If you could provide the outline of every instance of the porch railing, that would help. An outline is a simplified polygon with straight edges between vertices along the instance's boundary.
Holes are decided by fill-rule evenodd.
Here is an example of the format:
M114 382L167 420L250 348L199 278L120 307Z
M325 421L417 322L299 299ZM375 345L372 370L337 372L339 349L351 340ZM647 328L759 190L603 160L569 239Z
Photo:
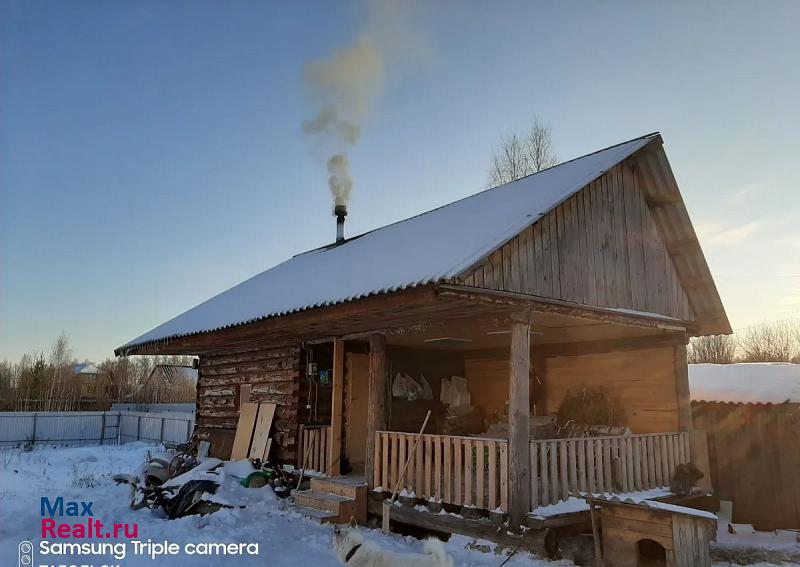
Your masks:
M601 437L531 441L531 509L553 504L581 492L591 492L626 493L668 486L677 465L690 461L690 433L683 432Z
M676 466L690 460L690 441L688 433L659 433L637 435L531 441L531 509L552 504L584 492L600 492L623 493L668 486ZM508 445L506 440L424 434L409 462L407 473L401 488L419 498L487 510L508 511ZM418 434L383 431L377 431L372 486L392 490Z
M401 487L423 499L483 509L506 511L508 506L508 446L505 440L425 434L418 444L415 453L411 457L406 475ZM376 435L373 486L392 490L418 434L378 431Z
M298 461L297 465L299 469L304 469L308 472L316 472L322 474L326 474L329 468L328 457L328 446L330 435L330 425L300 425L299 430L299 434Z

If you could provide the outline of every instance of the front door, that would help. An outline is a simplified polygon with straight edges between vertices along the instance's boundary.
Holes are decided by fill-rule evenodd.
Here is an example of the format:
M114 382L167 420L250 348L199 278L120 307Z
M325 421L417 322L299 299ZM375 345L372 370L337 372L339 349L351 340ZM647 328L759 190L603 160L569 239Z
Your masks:
M368 410L369 382L369 354L347 353L346 358L347 409L346 442L347 456L354 471L362 472L365 461L366 451L367 414Z

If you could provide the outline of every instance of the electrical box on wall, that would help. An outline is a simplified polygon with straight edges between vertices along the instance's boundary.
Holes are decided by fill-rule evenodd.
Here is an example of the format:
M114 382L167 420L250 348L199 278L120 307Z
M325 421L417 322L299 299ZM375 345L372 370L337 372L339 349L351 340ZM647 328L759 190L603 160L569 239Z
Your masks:
M311 378L317 375L317 364L312 362L307 364L307 376Z

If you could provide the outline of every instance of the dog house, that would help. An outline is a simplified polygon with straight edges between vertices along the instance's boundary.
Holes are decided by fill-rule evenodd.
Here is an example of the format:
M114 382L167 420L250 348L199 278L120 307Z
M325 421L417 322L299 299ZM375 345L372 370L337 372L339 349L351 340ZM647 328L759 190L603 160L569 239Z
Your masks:
M653 501L626 499L616 496L586 498L592 507L599 507L599 522L602 530L602 560L598 564L612 567L636 567L642 565L664 565L668 567L712 567L708 542L716 539L716 515L705 511ZM593 522L598 521L597 514L593 510Z

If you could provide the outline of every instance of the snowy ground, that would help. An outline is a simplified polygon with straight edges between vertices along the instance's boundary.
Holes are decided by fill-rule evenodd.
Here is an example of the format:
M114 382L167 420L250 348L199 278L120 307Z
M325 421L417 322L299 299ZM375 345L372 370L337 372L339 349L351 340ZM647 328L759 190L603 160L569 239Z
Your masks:
M153 447L140 443L121 446L66 448L38 448L29 453L14 449L0 449L0 566L17 565L19 541L26 540L33 542L35 554L33 565L115 565L134 567L160 565L202 567L250 566L297 567L299 561L306 565L333 567L341 565L333 554L330 543L332 528L315 524L295 513L282 501L276 499L270 489L244 489L248 503L246 509L226 509L204 517L194 516L171 521L147 509L135 512L128 507L129 493L127 486L116 486L111 480L111 474L135 472ZM93 517L107 525L113 523L138 523L138 540L171 541L180 546L182 553L153 560L145 555L134 555L132 544L127 543L125 559L115 559L112 555L66 556L40 554L41 529L40 500L43 495L53 500L61 495L67 501L92 501ZM505 558L501 555L469 549L472 540L460 536L451 538L446 547L457 565L476 567L497 567ZM259 543L258 556L242 555L213 556L184 554L184 545L202 542L235 543ZM421 551L422 543L410 537L390 536L371 530L366 537L378 540L386 548L402 552ZM536 559L528 554L518 553L506 564L513 567L571 566L569 561L551 562ZM71 542L92 541L121 542L125 539L109 540L61 540ZM58 519L71 523L85 522L86 518Z

